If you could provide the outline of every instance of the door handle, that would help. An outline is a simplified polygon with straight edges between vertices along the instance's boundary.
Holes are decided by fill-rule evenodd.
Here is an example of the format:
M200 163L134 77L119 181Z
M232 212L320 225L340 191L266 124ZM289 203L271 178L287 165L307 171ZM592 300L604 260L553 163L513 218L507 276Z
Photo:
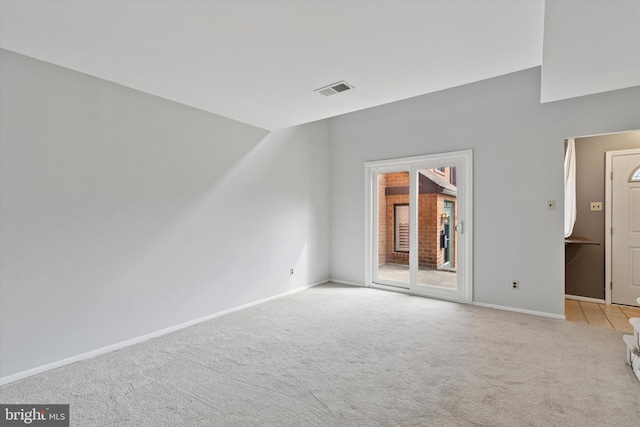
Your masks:
M454 228L457 234L463 234L463 224L464 223L460 222L456 224Z

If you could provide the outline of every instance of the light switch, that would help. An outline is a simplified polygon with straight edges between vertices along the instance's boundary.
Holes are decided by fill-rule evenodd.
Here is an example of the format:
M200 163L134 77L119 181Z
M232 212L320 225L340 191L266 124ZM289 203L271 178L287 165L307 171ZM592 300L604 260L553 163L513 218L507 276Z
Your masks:
M602 211L603 202L591 202L590 205L590 210L593 211Z

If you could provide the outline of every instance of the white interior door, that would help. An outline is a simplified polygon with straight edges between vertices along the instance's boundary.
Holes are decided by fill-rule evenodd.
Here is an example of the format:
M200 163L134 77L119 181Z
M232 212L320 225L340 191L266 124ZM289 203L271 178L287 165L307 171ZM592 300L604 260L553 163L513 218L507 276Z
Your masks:
M472 185L472 151L466 151L371 162L365 164L367 188L366 200L367 240L365 281L369 286L391 288L425 296L462 302L472 302L471 266L472 230L471 197Z
M611 199L611 302L618 304L639 306L637 298L640 298L640 153L621 153L612 155Z

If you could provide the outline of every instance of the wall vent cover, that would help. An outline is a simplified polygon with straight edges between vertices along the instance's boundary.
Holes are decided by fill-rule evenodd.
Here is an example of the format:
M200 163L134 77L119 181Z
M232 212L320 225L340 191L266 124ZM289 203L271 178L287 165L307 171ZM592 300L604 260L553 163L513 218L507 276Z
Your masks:
M344 81L340 81L324 87L314 90L314 91L319 93L325 96L330 96L342 92L354 89L355 87Z

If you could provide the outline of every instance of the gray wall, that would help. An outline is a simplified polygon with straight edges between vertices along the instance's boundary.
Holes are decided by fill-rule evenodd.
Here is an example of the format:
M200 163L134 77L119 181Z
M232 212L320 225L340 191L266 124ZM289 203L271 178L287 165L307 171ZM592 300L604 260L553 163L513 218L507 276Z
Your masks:
M4 377L324 280L329 278L329 185L328 122L320 122L271 133L247 125L10 52L1 51L1 163L0 248L2 261L0 296L0 375ZM290 266L297 268L293 277L288 276Z
M467 149L474 149L474 301L483 303L561 315L564 311L563 176L563 140L569 136L605 133L640 128L640 87L544 104L540 104L540 68L535 68L346 115L331 119L332 235L332 278L355 283L364 283L364 191L364 162L368 161ZM545 210L547 199L556 200L556 211ZM510 280L520 280L520 291L510 290Z
M0 61L0 155L0 255L2 259L0 282L0 375L4 377L330 278L356 283L364 282L364 161L474 148L475 236L474 299L480 302L562 315L564 289L562 183L563 139L569 136L603 133L640 128L640 87L540 105L540 69L532 69L323 121L271 133L56 66L2 50ZM557 200L557 211L545 210L546 199ZM520 291L510 290L512 279L520 279ZM288 275L289 266L297 267L293 278Z
M577 215L573 235L588 238L599 243L599 246L587 246L584 250L566 269L566 293L568 294L600 299L605 299L604 281L605 277L604 265L605 261L605 217L604 204L602 211L590 211L590 202L605 202L605 152L635 148L640 148L640 131L575 139L576 154L576 199Z

